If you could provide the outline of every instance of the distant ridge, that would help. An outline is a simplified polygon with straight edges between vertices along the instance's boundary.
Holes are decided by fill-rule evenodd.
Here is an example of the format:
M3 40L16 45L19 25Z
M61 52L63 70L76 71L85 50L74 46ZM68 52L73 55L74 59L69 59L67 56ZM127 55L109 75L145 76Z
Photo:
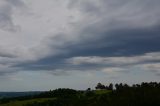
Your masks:
M26 92L0 92L0 98L4 98L17 97L22 96L35 95L43 92L45 91L28 91Z

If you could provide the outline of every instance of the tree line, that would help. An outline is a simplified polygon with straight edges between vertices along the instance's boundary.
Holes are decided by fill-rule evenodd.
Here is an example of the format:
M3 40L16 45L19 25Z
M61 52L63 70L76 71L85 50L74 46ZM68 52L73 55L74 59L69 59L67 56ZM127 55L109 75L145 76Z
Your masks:
M32 96L21 97L5 99L0 100L1 103L3 103L15 100L23 101L24 100L36 98L54 98L53 100L49 100L42 102L37 102L29 103L22 106L160 106L160 83L156 82L152 82L146 83L148 82L144 82L140 84L136 84L130 85L121 83L117 84L112 84L105 85L100 83L99 82L95 88L97 90L93 90L89 88L87 90L79 91L80 90L66 89L61 88L59 89L53 90L36 95ZM5 102L2 100L6 100Z

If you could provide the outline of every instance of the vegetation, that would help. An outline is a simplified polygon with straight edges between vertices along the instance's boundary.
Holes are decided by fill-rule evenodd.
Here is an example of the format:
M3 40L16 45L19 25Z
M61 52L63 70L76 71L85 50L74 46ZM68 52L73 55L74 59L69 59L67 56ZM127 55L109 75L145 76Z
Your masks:
M42 104L44 102L51 101L49 100L54 100L54 98L36 98L36 99L22 100L23 101L16 100L8 102L9 103L0 104L0 106L25 106L27 104L33 104L37 103Z
M46 92L44 92L40 94L30 96L26 96L13 98L4 98L0 100L0 106L160 106L160 83L154 82L149 82L151 83L147 83L135 84L131 86L122 83L113 85L114 84L109 84L108 86L98 83L96 87L95 86L96 90L91 90L89 87L87 90L83 91L79 91L71 89L58 89Z

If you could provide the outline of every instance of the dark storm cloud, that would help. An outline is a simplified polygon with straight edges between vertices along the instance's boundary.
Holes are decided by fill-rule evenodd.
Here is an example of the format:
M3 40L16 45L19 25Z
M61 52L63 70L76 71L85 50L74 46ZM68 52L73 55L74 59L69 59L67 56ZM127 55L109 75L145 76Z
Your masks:
M72 43L63 45L62 49L67 52L64 54L60 54L56 56L53 56L46 58L40 60L35 62L25 64L21 64L15 67L23 67L24 70L53 70L53 71L58 69L69 70L79 70L83 71L92 70L100 70L101 68L110 67L116 67L115 63L109 63L105 64L101 63L94 64L90 63L78 64L73 64L66 62L66 60L75 57L99 56L103 58L108 57L128 57L145 55L147 53L158 52L160 51L160 47L157 45L160 45L159 38L160 40L160 35L159 27L153 27L145 29L127 29L129 30L124 29L118 30L114 30L107 32L99 32L95 30L93 26L90 30L86 30L81 33L82 34L97 35L101 36L99 37L101 38L95 37L98 39L92 38L82 39L78 42L72 44ZM154 59L149 61L143 60L145 61L139 61L139 60L134 63L128 64L123 64L123 63L117 66L126 67L136 65L138 64L155 63L159 62L160 60L156 60Z
M160 51L160 47L157 45L160 45L160 34L159 27L150 27L152 28L142 29L127 29L129 30L124 29L118 30L114 30L107 32L96 32L96 30L92 31L87 30L81 33L82 34L86 34L87 33L91 35L91 34L96 36L96 34L100 36L100 38L94 39L96 38L91 39L93 38L82 39L78 42L72 44L72 43L63 45L62 49L67 52L64 54L60 54L56 56L51 56L47 58L42 59L38 61L25 64L20 64L14 67L21 67L25 70L33 70L37 71L39 70L54 71L55 69L56 73L58 73L57 69L60 69L64 71L77 70L81 71L96 70L102 70L102 69L107 67L112 69L112 67L117 67L126 68L136 66L137 64L158 63L160 62L160 58L159 60L152 59L154 60L145 61L147 60L141 61L137 61L136 63L126 64L115 65L115 63L109 63L105 64L101 63L94 64L90 63L78 64L72 64L65 61L73 57L77 57L82 56L82 57L93 56L107 57L128 57L145 55L145 53L159 52ZM62 71L59 72L62 73ZM125 71L120 71L123 72ZM154 72L156 71L151 71Z
M134 29L126 30L128 29L118 30L114 30L109 32L95 33L94 31L89 34L91 34L100 36L100 38L94 39L96 38L91 38L85 42L81 41L81 43L77 45L68 46L68 48L71 48L72 54L85 56L94 55L102 56L101 55L105 56L110 55L110 56L115 55L129 55L142 54L148 52L159 51L160 49L159 44L160 34L159 36L160 31L158 29L154 29L150 28L152 29ZM86 32L85 30L84 33Z
M97 59L112 57L116 57L114 59L118 57L128 57L132 60L137 56L145 55L148 53L160 52L160 22L159 24L160 14L159 8L160 0L140 0L142 1L136 0L99 0L101 1L93 0L71 0L68 7L71 10L75 10L79 12L78 16L79 15L83 17L81 21L74 22L70 25L76 29L72 31L74 32L68 33L72 36L66 36L69 34L62 31L55 36L48 38L45 43L41 43L43 44L51 49L49 55L45 57L32 61L15 64L11 67L17 67L23 70L29 70L33 71L33 70L37 71L42 70L46 71L49 70L56 71L57 69L66 71L69 70L78 70L82 71L91 70L98 70L102 68L111 67L118 66L113 63L102 64L101 62L96 64L84 62L83 64L73 64L67 61L76 57L82 57L83 60L86 57L92 57L96 56L101 57ZM158 63L160 60L138 60L129 66L135 66L140 63L141 64ZM121 64L116 69L120 69L128 66L128 64ZM54 54L57 49L58 54ZM98 58L91 58L93 60ZM9 21L10 19L5 18ZM159 54L156 56L159 57ZM5 16L9 18L9 16ZM43 50L39 50L43 52Z

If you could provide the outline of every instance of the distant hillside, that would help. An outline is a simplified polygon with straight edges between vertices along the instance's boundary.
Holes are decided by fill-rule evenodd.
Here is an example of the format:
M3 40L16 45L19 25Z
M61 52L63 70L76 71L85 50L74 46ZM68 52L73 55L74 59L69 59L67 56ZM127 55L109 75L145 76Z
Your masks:
M23 96L32 95L36 95L42 93L41 91L34 91L30 92L0 92L0 98L4 98L5 96L5 98L16 97Z

